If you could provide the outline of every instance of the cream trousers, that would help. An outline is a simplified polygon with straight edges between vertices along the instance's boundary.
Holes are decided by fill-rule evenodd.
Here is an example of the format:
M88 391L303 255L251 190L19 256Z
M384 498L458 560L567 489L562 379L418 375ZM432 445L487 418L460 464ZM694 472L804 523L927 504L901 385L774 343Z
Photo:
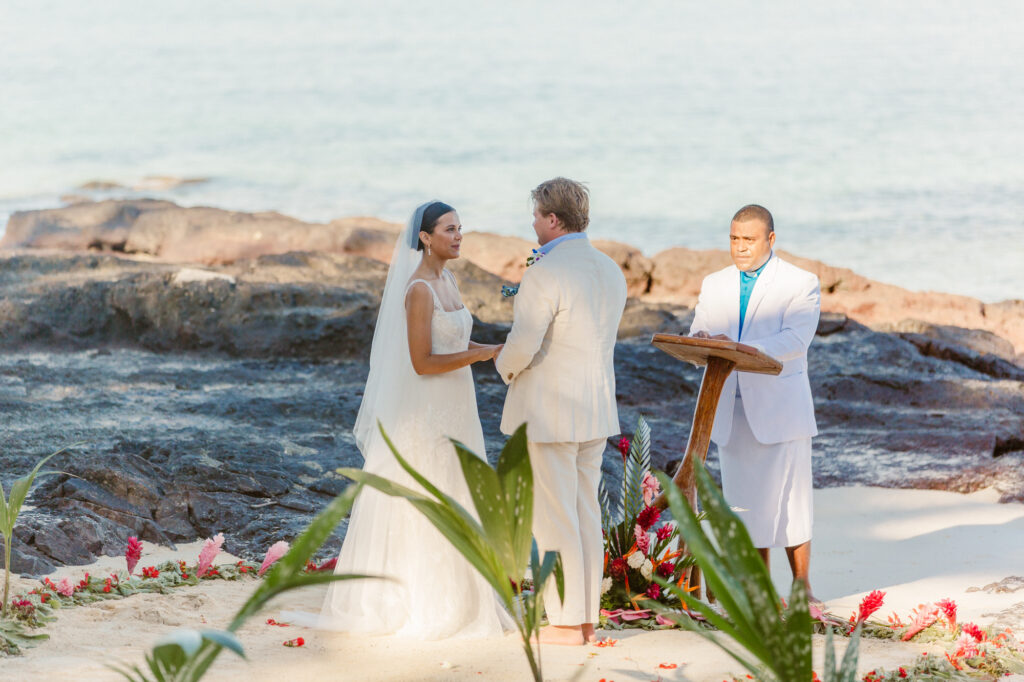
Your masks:
M544 604L548 619L552 625L573 626L585 623L597 623L599 615L603 552L601 518L598 497L602 458L607 442L605 437L585 442L528 443L534 482L534 503L533 532L542 556L545 551L557 550L562 558L565 580L564 602L559 601L557 589L553 581L545 588Z

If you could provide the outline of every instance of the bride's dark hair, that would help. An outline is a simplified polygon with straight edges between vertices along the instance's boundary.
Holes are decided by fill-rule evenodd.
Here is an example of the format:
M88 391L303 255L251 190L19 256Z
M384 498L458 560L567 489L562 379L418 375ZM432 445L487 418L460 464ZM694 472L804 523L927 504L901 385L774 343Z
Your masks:
M424 231L431 235L439 218L447 213L455 211L453 207L443 202L435 201L429 205L424 209L419 231ZM421 252L426 247L418 237L419 232L417 232L417 242L416 249Z

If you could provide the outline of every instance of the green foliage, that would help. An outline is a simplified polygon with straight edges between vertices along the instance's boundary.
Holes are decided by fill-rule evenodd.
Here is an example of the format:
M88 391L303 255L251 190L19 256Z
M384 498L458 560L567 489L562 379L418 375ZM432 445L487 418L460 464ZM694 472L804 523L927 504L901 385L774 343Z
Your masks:
M629 454L624 463L624 488L623 503L625 519L634 519L643 509L645 505L642 493L642 483L645 475L650 469L650 428L642 414L638 419L637 427L631 440Z
M244 657L244 650L233 633L250 617L259 611L274 597L291 589L341 580L361 579L373 576L305 572L306 564L344 516L348 514L361 487L359 484L350 486L337 497L319 514L293 543L290 549L265 575L259 586L236 614L226 630L179 630L158 642L145 658L151 678L138 667L110 667L132 682L193 682L202 678L222 650L227 648Z
M19 654L22 648L32 647L49 638L45 633L29 633L26 628L30 627L21 621L0 619L0 657Z
M52 472L40 472L41 468L51 459L57 455L65 452L68 448L63 448L41 459L27 475L15 480L12 485L9 497L7 497L0 481L0 534L3 538L4 544L4 580L2 614L5 618L9 611L9 601L10 567L14 528L22 506L36 477Z
M349 468L337 470L343 475L392 496L404 498L425 516L483 577L495 590L515 619L535 681L542 679L539 651L535 652L531 639L540 627L542 594L552 575L560 597L565 593L560 561L556 553L548 552L541 557L532 538L533 494L532 470L527 449L525 424L519 427L507 442L500 455L496 470L460 443L453 441L479 521L456 501L435 486L418 472L403 458L379 424L384 439L401 466L428 494L422 493L363 470ZM517 595L514 584L520 582L529 566L536 590Z
M686 616L673 613L657 606L668 617L707 638L725 651L759 680L786 682L812 679L811 653L812 627L805 586L800 580L794 581L788 607L784 605L772 583L768 570L754 546L744 525L732 511L700 461L694 461L698 497L706 515L710 536L702 527L697 517L677 487L662 473L657 474L682 535L704 573L709 590L716 596L724 611L724 615L672 584L661 581L662 586L674 592L690 610L699 614L728 637L726 641L716 637ZM835 671L830 638L825 655L832 660L831 676L827 670L822 682L837 682L854 679L857 659L856 639L850 646L839 671Z
M831 627L826 633L824 666L822 678L823 682L857 682L856 670L860 638L861 625L859 623L851 635L850 642L845 653L839 671L836 667L833 634Z

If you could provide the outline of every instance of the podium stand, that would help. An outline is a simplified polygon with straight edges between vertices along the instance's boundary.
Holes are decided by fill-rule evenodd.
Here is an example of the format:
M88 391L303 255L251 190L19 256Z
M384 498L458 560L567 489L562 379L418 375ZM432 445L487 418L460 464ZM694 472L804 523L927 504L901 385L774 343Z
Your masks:
M706 339L668 334L654 334L651 344L679 360L706 367L699 392L690 434L683 459L673 479L687 500L692 509L696 509L696 497L693 459L699 457L702 463L706 460L717 406L724 383L733 370L737 371L776 375L782 371L782 363L752 347L737 342L715 339ZM695 565L692 570L690 585L698 588L696 597L700 597L700 574ZM662 510L667 506L667 499L663 492L653 503Z

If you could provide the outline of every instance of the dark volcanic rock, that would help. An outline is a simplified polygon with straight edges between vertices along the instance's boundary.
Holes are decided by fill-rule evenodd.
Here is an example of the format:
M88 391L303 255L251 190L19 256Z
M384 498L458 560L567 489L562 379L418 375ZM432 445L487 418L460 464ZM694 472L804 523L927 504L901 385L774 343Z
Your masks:
M241 356L349 357L364 353L370 340L386 266L363 257L300 253L269 256L253 261L242 261L228 269L206 270L140 262L107 255L19 255L0 258L0 282L6 294L0 306L0 348L11 349L33 346L79 349L107 344L133 345L157 351L214 350Z
M234 359L114 349L108 352L0 353L0 386L16 386L16 391L0 391L0 405L6 421L2 474L5 485L29 468L39 456L65 443L85 442L51 461L52 468L73 474L42 477L37 482L17 529L20 571L42 572L51 564L87 562L98 554L121 554L130 534L161 545L225 532L228 549L256 559L274 541L291 538L345 485L334 469L361 464L350 434L367 369L360 360L312 364L306 361ZM335 539L324 554L338 549Z

